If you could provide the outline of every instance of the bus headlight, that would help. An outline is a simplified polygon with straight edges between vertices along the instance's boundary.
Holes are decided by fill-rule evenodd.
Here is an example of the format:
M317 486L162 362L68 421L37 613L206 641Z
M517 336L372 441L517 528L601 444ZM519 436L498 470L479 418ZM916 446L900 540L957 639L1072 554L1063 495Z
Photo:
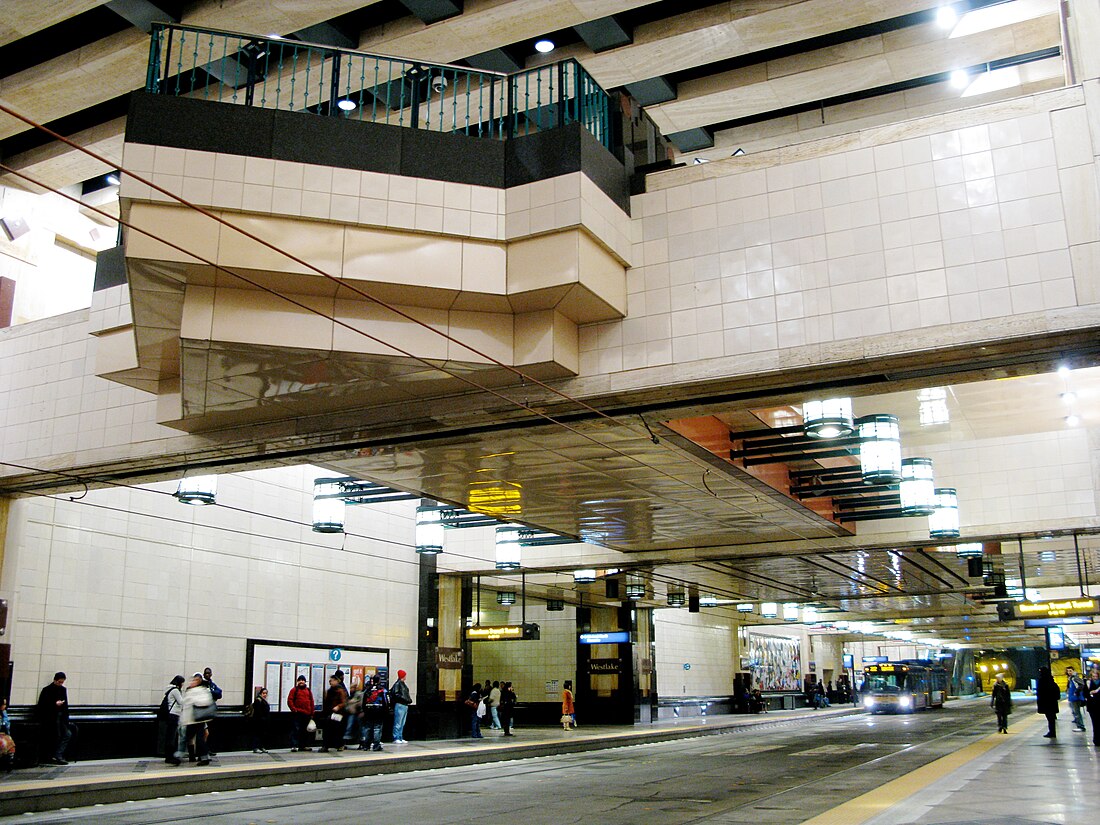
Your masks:
M898 701L900 707L909 707L911 704L911 698L907 696L901 696Z
M863 703L864 707L869 709L873 707L875 703L874 697L870 696L864 697Z

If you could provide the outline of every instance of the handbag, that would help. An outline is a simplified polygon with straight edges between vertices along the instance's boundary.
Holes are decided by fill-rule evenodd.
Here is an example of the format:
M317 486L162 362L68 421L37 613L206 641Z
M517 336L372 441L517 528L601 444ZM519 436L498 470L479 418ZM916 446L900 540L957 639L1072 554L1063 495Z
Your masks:
M315 733L317 729L317 725L315 721L311 718L308 722L305 730L309 733Z
M472 699L467 698L464 703L466 707L472 710L478 708L479 703L472 700Z
M212 703L207 705L196 705L193 709L193 716L195 723L203 722L211 720L216 716L217 710L217 705Z

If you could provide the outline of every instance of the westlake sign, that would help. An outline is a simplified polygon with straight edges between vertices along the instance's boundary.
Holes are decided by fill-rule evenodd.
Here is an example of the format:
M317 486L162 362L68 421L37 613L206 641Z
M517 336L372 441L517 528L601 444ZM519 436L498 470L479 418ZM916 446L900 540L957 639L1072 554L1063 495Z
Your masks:
M1013 612L1016 619L1062 618L1066 617L1096 615L1100 612L1100 603L1096 598L1082 598L1043 602L1021 602L1013 603Z

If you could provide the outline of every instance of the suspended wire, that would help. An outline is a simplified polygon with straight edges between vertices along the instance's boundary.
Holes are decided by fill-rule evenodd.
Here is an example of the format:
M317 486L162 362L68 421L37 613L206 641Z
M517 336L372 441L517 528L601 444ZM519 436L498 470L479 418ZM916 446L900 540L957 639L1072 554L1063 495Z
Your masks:
M192 210L331 281L339 288L346 289L414 324L434 333L516 376L522 383L529 381L544 390L612 424L637 432L624 421L616 418L501 361L405 312L398 307L378 298L206 209L191 202L35 121L0 102L0 111L42 132L72 148L126 175ZM517 408L558 426L582 439L636 463L674 482L711 497L710 492L682 478L583 432L550 414L533 408L461 374L451 371L379 338L228 268L97 208L81 203L79 199L1 162L0 170L31 183L168 246L230 276L371 340ZM807 535L800 529L718 498L726 506L772 525L814 545L820 543L820 537ZM685 452L676 451L677 458L699 465L701 469L710 468L702 459ZM671 450L670 446L656 437L643 418L647 436L663 450Z

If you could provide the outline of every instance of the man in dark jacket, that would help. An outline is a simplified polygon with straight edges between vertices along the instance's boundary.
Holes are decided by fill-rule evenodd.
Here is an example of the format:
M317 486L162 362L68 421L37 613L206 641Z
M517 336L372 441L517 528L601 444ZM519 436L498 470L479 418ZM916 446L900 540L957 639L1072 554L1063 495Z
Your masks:
M362 716L362 737L360 749L365 750L382 751L382 732L388 708L389 701L386 689L379 676L375 675L370 678L369 684L364 687L361 712Z
M398 678L389 689L389 697L393 707L394 717L392 735L394 744L403 744L407 742L403 737L403 733L409 707L412 703L411 694L405 680L407 672L399 669L397 673Z
M1048 724L1048 731L1043 738L1057 738L1056 729L1056 719L1058 711L1058 702L1061 697L1061 692L1052 675L1050 668L1042 667L1039 672L1036 688L1036 712L1046 716Z
M52 682L41 690L37 705L38 718L44 732L46 732L53 747L53 755L50 760L53 764L64 765L68 764L64 757L72 735L69 720L69 707L67 699L67 691L64 685L67 678L65 672L57 672Z

